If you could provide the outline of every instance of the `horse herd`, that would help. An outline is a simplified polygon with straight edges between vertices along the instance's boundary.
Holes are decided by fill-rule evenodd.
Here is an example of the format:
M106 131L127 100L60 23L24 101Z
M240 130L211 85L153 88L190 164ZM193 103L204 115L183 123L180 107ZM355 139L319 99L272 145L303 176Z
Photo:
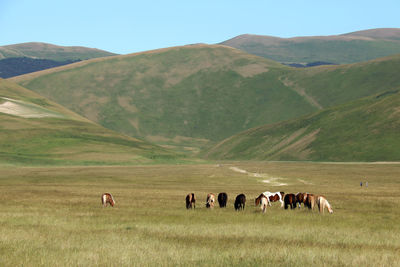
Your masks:
M333 213L333 209L327 200L325 196L321 195L316 195L308 193L286 194L283 192L269 192L267 191L260 194L255 200L255 205L260 207L263 213L265 213L267 209L267 206L272 206L272 202L280 201L281 207L294 209L298 206L300 208L302 204L309 209L314 209L315 205L318 205L319 212L324 213L325 207L329 213ZM246 196L243 194L238 194L235 199L234 206L235 210L240 210L245 208ZM186 208L189 209L195 208L196 199L194 193L191 193L186 196ZM228 199L227 193L223 192L218 194L218 203L221 208L225 207ZM206 201L206 208L213 208L215 204L215 195L212 193L208 193Z
M329 213L333 213L333 209L324 195L316 195L308 193L286 194L283 192L269 192L267 191L260 194L255 200L255 205L260 207L263 213L265 213L268 206L272 206L272 202L280 201L281 207L294 209L298 206L300 208L302 204L309 209L314 209L315 205L317 205L320 213L324 213L325 207ZM246 201L246 196L243 194L238 194L235 199L234 206L235 210L244 210ZM106 207L109 203L112 207L115 205L115 201L113 197L110 193L104 193L101 198L103 207ZM194 193L191 193L186 196L186 208L189 209L195 208L196 200ZM218 194L218 198L217 198L220 208L225 208L228 200L228 193L223 192ZM206 208L213 208L216 201L215 195L212 193L208 193L206 201Z

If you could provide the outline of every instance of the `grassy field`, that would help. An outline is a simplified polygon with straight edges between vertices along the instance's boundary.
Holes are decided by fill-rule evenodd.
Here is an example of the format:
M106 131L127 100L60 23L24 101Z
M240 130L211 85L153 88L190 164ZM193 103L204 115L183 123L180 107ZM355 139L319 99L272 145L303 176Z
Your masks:
M222 164L194 165L165 165L110 167L28 167L22 168L0 167L0 201L2 205L0 212L0 266L93 266L154 266L221 265L260 266L287 265L304 266L308 265L341 266L400 266L399 185L400 164L341 164L274 162L223 162ZM332 205L335 214L321 214L303 209L282 210L276 202L264 215L254 205L254 198L265 190L292 192L309 192L325 195ZM228 208L207 210L204 205L207 192L219 193L223 191L228 193ZM247 205L244 212L235 212L233 208L234 197L240 193L246 193ZM116 201L116 207L101 208L100 197L103 192L112 192ZM184 198L191 191L197 195L197 209L189 211L185 209ZM262 180L273 180L288 185L279 186L263 183ZM360 181L369 181L369 188L359 186ZM239 169L248 171L244 173L233 171Z

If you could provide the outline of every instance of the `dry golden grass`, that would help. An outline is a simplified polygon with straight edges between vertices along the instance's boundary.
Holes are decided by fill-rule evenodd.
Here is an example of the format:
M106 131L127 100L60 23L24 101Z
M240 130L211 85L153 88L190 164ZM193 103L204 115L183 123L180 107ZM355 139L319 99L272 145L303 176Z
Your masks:
M1 167L0 172L0 226L0 266L90 266L94 265L109 266L148 266L205 265L270 266L274 265L375 266L395 266L400 264L399 190L400 164L332 164L268 162L226 162L221 164L197 165L165 165L114 167L83 167L21 168ZM325 195L333 207L334 214L321 214L303 209L282 210L276 202L264 215L254 205L254 198L265 190L292 192L309 192ZM207 210L204 206L207 192L219 193L223 191L228 193L228 205L226 209ZM246 193L247 203L245 212L235 212L233 208L234 197L240 193ZM103 192L112 192L116 201L116 207L101 208L100 197ZM263 175L282 178L288 186L272 187L262 183ZM197 195L197 209L189 211L185 210L184 198L189 191ZM360 187L359 183L368 179L369 188ZM237 167L249 173L235 172L229 167Z

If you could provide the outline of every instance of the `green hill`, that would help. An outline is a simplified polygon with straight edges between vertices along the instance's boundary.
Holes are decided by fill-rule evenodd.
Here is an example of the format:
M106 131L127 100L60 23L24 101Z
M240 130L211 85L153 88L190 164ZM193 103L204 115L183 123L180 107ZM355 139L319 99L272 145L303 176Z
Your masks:
M220 140L243 130L257 125L284 120L302 114L309 113L317 109L295 91L287 87L277 78L289 69L275 62L223 46L194 45L164 49L117 57L92 60L16 78L19 83L106 127L128 135L141 137L153 142L186 151L197 151L209 141Z
M197 152L211 142L217 142L247 129L261 125L279 122L315 112L324 108L354 100L400 87L400 78L397 72L400 67L400 55L367 62L340 66L325 66L302 69L298 69L287 67L275 62L224 46L196 45L170 48L123 56L90 60L36 73L21 76L11 79L44 96L105 127L130 136L139 137L158 144L181 151Z
M350 33L346 34L329 36L318 36L285 38L281 38L269 36L254 35L244 34L223 42L221 44L233 47L247 52L256 55L271 59L279 62L292 63L329 62L339 64L343 64L361 62L381 57L383 57L400 53L400 29L375 29Z
M20 57L26 57L36 59L45 59L57 61L72 61L89 59L93 58L111 56L116 54L105 51L97 49L84 47L72 46L67 47L65 46L60 46L44 43L31 42L27 43L16 44L12 45L0 46L0 59Z
M177 160L177 155L164 149L139 140L116 133L89 121L57 104L46 99L14 83L0 79L0 165L95 165L99 164L106 165L116 165L159 162L166 160Z
M263 126L251 129L224 140L204 153L205 157L216 159L255 160L303 160L326 161L400 161L400 90L395 90L368 97L342 105L330 108L317 113L292 120Z

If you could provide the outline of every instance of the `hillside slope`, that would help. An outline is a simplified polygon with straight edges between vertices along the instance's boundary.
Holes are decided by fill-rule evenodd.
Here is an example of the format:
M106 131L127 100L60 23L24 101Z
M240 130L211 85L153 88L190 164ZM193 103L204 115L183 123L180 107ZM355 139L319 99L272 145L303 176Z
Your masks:
M256 160L304 160L327 161L400 161L400 90L393 90L342 105L330 108L301 118L274 124L267 125L251 129L224 140L204 153L205 157L215 159Z
M76 46L59 46L51 44L34 42L26 43L16 44L12 45L0 46L0 59L9 58L21 57L25 57L39 59L47 59L57 61L63 61L72 60L70 61L82 60L101 57L111 56L115 54L102 50L93 48L82 47Z
M341 35L323 36L296 37L292 38L281 38L270 36L253 35L247 34L238 36L223 42L221 44L240 49L249 53L267 58L280 62L291 63L308 63L321 61L339 64L345 64L365 61L381 57L383 57L400 53L400 29L384 29L375 29L355 32Z
M209 142L217 142L249 128L294 118L336 105L400 87L400 79L398 72L400 65L400 55L349 65L316 67L305 69L297 69L284 66L272 61L224 46L195 45L190 46L170 48L123 56L95 59L13 78L10 79L53 100L87 118L98 123L107 128L132 136L144 138L152 142L182 151L197 152Z
M95 165L99 164L106 165L116 165L159 162L165 160L175 160L177 155L166 150L139 140L116 133L91 122L76 114L14 83L0 79L0 165L16 165L20 164L27 165Z
M176 47L117 57L97 59L73 64L29 75L17 77L13 80L32 90L37 92L106 127L131 136L139 136L156 143L191 151L198 151L206 142L220 140L241 131L257 125L279 121L317 110L315 106L296 91L283 84L279 77L290 69L281 64L245 53L238 50L223 46L194 45L192 46Z

